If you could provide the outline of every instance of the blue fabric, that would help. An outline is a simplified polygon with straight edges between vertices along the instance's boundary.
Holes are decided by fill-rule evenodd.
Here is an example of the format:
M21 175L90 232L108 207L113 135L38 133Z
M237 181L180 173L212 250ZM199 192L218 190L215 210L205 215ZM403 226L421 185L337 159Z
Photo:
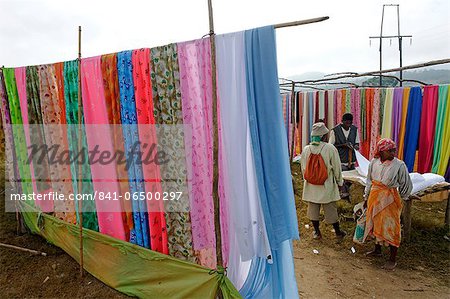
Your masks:
M138 130L133 81L132 72L132 51L124 51L117 54L117 63L119 84L122 127L124 137L125 153L127 161L131 160L135 162L137 157L131 154L132 147L136 147L136 152L140 151ZM148 219L148 215L146 205L146 201L141 200L132 200L133 217L134 223L134 228L130 233L130 242L150 249ZM129 165L128 174L131 197L133 199L133 194L139 194L139 192L145 192L142 168L140 164L134 162Z
M273 265L268 264L266 260L256 259L252 262L251 272L240 293L245 297L293 298L298 296L296 282L293 267L293 257L290 243L292 239L299 239L297 219L289 161L287 140L284 136L285 129L283 119L282 104L279 100L279 90L277 69L275 32L273 26L245 31L247 96L250 131L260 198L269 240L273 254Z
M416 152L418 145L419 134L421 117L422 105L422 92L420 87L413 87L410 91L406 123L406 127L404 145L404 161L407 167L409 172L413 172L416 154Z

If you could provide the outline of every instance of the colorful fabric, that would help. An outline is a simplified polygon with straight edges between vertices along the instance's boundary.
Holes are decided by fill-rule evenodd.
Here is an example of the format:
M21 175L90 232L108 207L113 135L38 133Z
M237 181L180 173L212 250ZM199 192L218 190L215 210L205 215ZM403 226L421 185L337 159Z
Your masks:
M137 118L133 78L132 74L133 70L132 61L132 51L125 51L117 53L117 61L120 96L120 100L122 127L124 140L124 148L129 149L135 146L139 152L142 146L136 145L139 141L139 133L137 123ZM150 236L146 201L137 201L133 200L132 202L134 225L133 229L130 233L130 242L150 249ZM143 180L143 174L141 165L137 163L130 163L128 170L129 185L131 194L138 194L145 191ZM130 159L136 161L128 149L125 154L127 160Z
M418 169L417 169L419 173L426 173L430 172L432 167L433 159L434 138L436 130L436 115L438 103L438 86L425 86L424 90L422 108L420 136L419 137L418 160Z
M449 163L445 161L450 161L450 146L444 146L450 144L450 91L448 90L449 86L447 86L447 103L444 116L443 118L444 120L444 126L442 136L443 136L442 141L442 145L440 161L437 173L443 175L446 173L447 164L449 164Z
M409 102L407 114L404 148L404 161L408 168L409 172L413 172L416 158L416 153L418 145L419 132L420 128L421 121L422 103L422 92L420 87L413 87L410 91Z
M59 87L56 81L56 77L55 70L53 65L40 65L37 70L39 81L39 95L41 108L43 129L45 140L45 144L50 148L54 146L58 146L62 153L69 150L65 128L65 106L60 106L59 94ZM71 181L72 179L70 170L70 166L59 163L49 163L49 167L52 191L66 195L66 201L54 201L55 216L63 220L73 224L77 223L74 202L68 199L69 194L73 194L73 190Z
M147 125L151 124L151 126L139 126L139 139L142 144L148 144L148 147L159 144L156 135L155 121L153 111L152 89L150 75L150 49L146 49L134 50L132 54L133 74L133 79L136 101L137 121L139 125ZM150 232L150 239L151 249L163 253L168 254L168 245L166 225L164 214L164 207L161 202L151 201L147 202L148 217ZM145 180L145 188L146 192L160 193L162 192L160 171L159 166L155 163L149 164L142 164L143 177Z
M113 152L113 148L109 130L107 113L101 71L101 58L98 56L81 60L81 79L83 110L86 127L86 132L88 149L91 150L98 146L105 151ZM125 231L122 219L121 208L120 202L111 200L106 201L98 200L96 206L99 229L102 233L116 238L121 240L125 240ZM108 163L104 165L95 164L91 165L91 172L94 190L98 193L109 194L118 194L119 190L114 163Z
M382 129L381 137L384 138L391 138L392 136L392 119L393 103L394 89L389 87L386 91L386 95L385 99L383 116Z
M396 188L389 188L377 181L372 181L372 187L367 202L366 223L364 235L364 240L366 240L368 236L375 238L377 242L383 245L391 245L396 247L400 247L401 235L400 217L402 209L402 202L399 194Z
M439 92L438 99L437 116L435 132L434 145L433 157L432 172L444 175L444 170L441 164L445 164L442 162L448 160L448 156L446 156L445 151L450 152L450 144L447 139L447 143L444 142L444 134L450 120L446 114L450 114L447 112L449 104L448 85L440 86L439 85L438 94Z
M24 194L29 194L33 192L33 187L30 181L31 177L30 168L27 162L27 148L24 129L23 131L20 103L17 90L14 69L10 68L4 68L3 72L5 88L7 97L12 125L17 125L12 127L15 150L20 178L21 179L18 184ZM30 203L34 205L31 201Z
M381 88L380 91L380 110L379 118L380 116L379 123L380 123L379 130L380 128L379 134L382 135L383 126L384 114L386 99L386 95L387 89L385 88Z
M376 150L376 146L379 138L379 130L380 124L379 120L380 106L380 90L379 88L375 88L373 93L372 112L371 132L370 133L370 147L368 155L368 158L371 159L374 155Z
M403 88L394 88L393 104L392 117L392 139L397 145L398 147L400 140L400 129L402 113L403 97Z
M117 53L105 55L101 55L101 65L106 108L108 115L108 124L111 124L112 141L115 152L124 152L124 142L122 129L119 84L117 70ZM121 198L122 210L122 217L124 224L126 239L130 240L130 232L134 229L133 211L131 201L125 199L126 194L130 191L128 177L128 173L125 167L116 163L116 169L119 186L119 190Z
M190 213L192 226L193 245L195 250L199 251L200 262L205 261L204 267L216 268L216 246L214 222L214 208L212 188L213 184L213 135L212 112L212 90L210 44L209 38L177 44L180 73L180 83L182 103L183 123L190 128L186 130L185 136L186 160L188 177L192 179L188 183L190 196L189 197L191 209ZM223 253L224 258L228 258L227 253ZM213 254L210 256L205 256L207 252ZM211 249L207 251L203 249Z
M184 139L180 131L175 125L183 123L183 118L181 102L179 70L177 47L174 43L164 46L151 49L151 69L152 91L155 121L158 124L164 124L164 131L158 130L158 140L168 156L171 163L161 165L161 174L163 191L168 192L172 191L183 192L179 201L165 206L167 230L169 243L169 251L170 255L178 258L187 260L192 262L196 262L196 258L192 246L193 241L190 214L184 211L189 211L189 200L187 196L186 175L186 170L184 152ZM175 185L168 180L176 179Z
M273 252L273 264L269 265L265 260L259 259L251 263L257 269L260 265L267 271L257 271L257 276L250 270L249 278L241 291L244 297L248 292L258 297L297 298L298 293L293 265L292 246L291 239L298 239L298 228L287 148L287 141L283 136L281 104L278 100L279 92L278 78L276 62L275 30L272 26L245 31L246 69L247 99L252 149L253 149L258 187L270 244ZM262 281L260 281L262 273L266 273Z
M411 88L407 87L403 89L402 107L402 111L400 129L398 147L398 158L402 160L403 160L404 156L404 144L405 140L406 124L407 114L409 101L410 89Z
M72 153L78 153L79 141L80 137L82 140L82 148L87 148L87 143L85 130L83 125L81 129L81 136L78 130L78 94L79 90L78 67L78 61L76 60L64 62L63 72L64 82L64 94L65 102L63 107L65 107L65 119L68 126L67 129L67 137L69 149ZM94 192L92 183L91 170L90 166L85 160L81 167L81 178L79 174L79 164L74 161L70 162L70 167L72 178L72 187L75 194L93 194ZM95 231L99 231L97 216L95 209L95 200L85 200L82 202L83 220L82 226ZM83 179L81 183L81 193L79 190L79 178ZM75 204L76 212L79 213L78 204ZM82 123L84 123L84 115L82 115ZM80 221L78 217L76 221Z

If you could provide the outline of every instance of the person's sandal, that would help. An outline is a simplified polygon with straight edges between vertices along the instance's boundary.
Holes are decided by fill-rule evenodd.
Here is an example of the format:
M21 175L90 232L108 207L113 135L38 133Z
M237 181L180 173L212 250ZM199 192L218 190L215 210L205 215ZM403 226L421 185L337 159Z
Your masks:
M380 252L378 252L374 250L372 251L366 252L365 255L367 257L381 257L382 255L382 253Z
M318 240L322 239L322 237L321 233L313 232L313 239Z
M397 263L395 262L389 261L387 262L386 263L386 264L382 266L382 269L384 269L388 271L393 271L396 267Z

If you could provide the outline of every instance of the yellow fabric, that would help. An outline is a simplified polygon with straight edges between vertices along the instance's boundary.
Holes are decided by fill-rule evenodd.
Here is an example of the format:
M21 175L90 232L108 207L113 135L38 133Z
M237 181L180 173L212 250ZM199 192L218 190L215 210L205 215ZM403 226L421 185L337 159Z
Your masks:
M445 115L444 120L444 126L443 133L442 146L438 171L437 173L440 175L444 175L446 171L450 156L450 92L449 90L447 97L447 103Z
M83 232L84 256L84 268L91 274L111 287L128 295L143 298L215 298L217 289L221 289L224 298L242 298L225 274L223 268L212 270L156 252L84 228ZM40 235L45 238L51 243L61 248L79 262L79 227L68 223L46 214L41 214L34 208L22 202L20 206L26 224L32 232Z
M384 116L382 126L382 132L381 137L384 138L392 138L392 119L393 99L393 88L389 88L387 89L386 90L386 97L384 109Z
M401 121L399 139L398 158L403 161L404 151L404 143L406 128L406 122L408 107L409 100L410 88L409 87L405 87L403 91L402 105L402 117Z

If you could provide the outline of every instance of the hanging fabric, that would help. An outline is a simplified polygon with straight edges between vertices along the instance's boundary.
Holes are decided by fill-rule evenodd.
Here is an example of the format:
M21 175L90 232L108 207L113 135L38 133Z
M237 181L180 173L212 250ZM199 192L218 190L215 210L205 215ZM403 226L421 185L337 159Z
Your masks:
M327 127L330 129L334 127L335 125L334 108L335 110L334 99L334 92L331 90L326 91L326 92L328 104L327 108Z
M153 107L152 90L150 74L150 49L146 48L144 49L134 50L132 54L132 64L136 109L138 128L138 136L145 154L149 152L152 146L156 146L158 143L153 112ZM164 206L161 202L153 201L147 201L146 203L148 214L148 222L150 234L150 239L151 249L168 255L168 241L164 211ZM159 165L155 163L142 163L142 177L145 181L144 186L147 193L158 193L162 194L161 179Z
M84 126L81 129L81 135L78 131L78 105L79 81L78 76L79 72L77 60L64 62L63 68L65 108L65 117L67 125L67 136L69 151L75 155L80 152L79 145L79 137L81 141L82 148L86 149L87 145L86 134ZM88 161L83 161L81 168L81 176L82 182L80 191L78 182L80 177L79 170L79 165L75 159L71 159L70 167L72 178L72 185L74 194L94 194L92 182L91 169ZM97 216L95 209L95 201L93 200L85 200L82 202L83 220L82 226L95 231L99 231ZM78 202L74 205L78 214ZM82 124L84 124L84 116L82 112Z
M404 146L406 127L406 123L408 107L409 102L410 88L406 86L403 90L402 105L402 111L400 129L398 147L398 158L402 160L403 160L404 156Z
M392 116L392 140L396 143L397 147L397 149L399 148L400 134L400 129L402 112L403 98L403 89L402 87L398 87L394 89L393 101Z
M302 150L309 142L309 135L310 130L309 119L310 118L309 111L309 97L307 92L302 92L303 104L302 128Z
M216 244L214 222L213 181L213 146L212 97L210 42L209 38L177 44L180 73L180 89L182 102L183 124L187 126L184 138L186 151L186 161L188 178L189 196L191 209L190 213L192 226L193 247L196 251L201 265L211 268L216 268Z
M394 89L392 88L387 88L386 93L383 116L382 129L381 137L384 138L392 138L392 119L393 103Z
M408 108L407 115L405 136L404 147L404 161L408 168L408 172L413 172L416 158L416 153L418 145L419 132L420 128L421 121L422 105L422 92L420 87L413 87L410 91L409 103Z
M434 138L435 134L436 120L436 115L438 103L438 96L439 86L425 86L424 89L421 120L420 123L422 124L420 132L419 140L418 157L418 173L426 173L431 171L433 160Z
M283 133L281 105L277 100L279 93L278 76L276 68L275 32L273 26L251 30L247 30L245 34L248 108L250 129L252 147L255 159L256 174L259 192L270 244L273 252L273 265L269 266L273 270L269 273L270 284L266 283L261 287L272 292L265 294L271 297L294 298L298 297L293 264L291 240L298 238L298 228L295 209L294 198L287 149L287 140L283 138ZM247 284L254 285L254 280L250 279ZM269 265L262 260L265 268ZM259 293L263 297L264 289Z
M106 109L101 70L101 56L81 59L81 79L83 110L86 127L86 133L88 150L92 150L97 146L106 151L113 152L113 148L111 140L108 123L108 115ZM96 200L96 206L98 222L100 232L121 240L125 240L125 231L122 218L120 202L111 200L106 201ZM101 192L104 194L119 194L119 189L117 181L116 166L112 163L108 163L104 165L95 164L91 165L91 172L93 183L94 191Z
M59 98L59 87L56 81L56 77L55 70L53 65L40 65L37 69L39 81L39 95L41 108L43 129L45 139L45 143L49 148L58 147L58 151L65 152L69 150L67 139L67 135L65 123L65 105L61 106ZM73 190L71 181L72 179L70 170L70 166L62 163L49 163L50 175L52 190L61 194L73 194ZM55 201L54 205L56 217L69 223L76 224L77 222L74 204L73 200L67 199L62 201Z
M124 143L121 117L120 94L117 65L117 53L105 55L101 55L101 67L106 106L108 117L108 123L110 125L112 144L115 152L124 152ZM134 229L133 210L131 200L126 200L126 194L130 191L129 186L128 173L125 167L119 163L115 163L120 196L123 196L118 200L121 202L122 210L121 214L124 225L125 235L127 240L130 240L130 232Z
M448 108L446 107L449 105L448 100L448 85L443 86L439 86L438 91L438 99L437 116L435 129L434 144L432 171L434 173L439 173L440 168L440 164L442 164L442 161L447 161L448 159L444 152L449 150L446 148L450 148L450 143L444 143L444 134L450 120L446 116ZM447 124L445 121L447 118ZM443 173L441 170L441 176Z
M29 194L33 192L33 185L28 181L31 177L30 168L27 162L27 147L24 130L22 126L23 123L21 113L20 102L17 90L14 69L10 68L4 68L3 72L5 87L9 108L14 138L15 153L16 155L19 173L21 181L17 184L21 186L23 194ZM33 206L35 202L28 202Z
M158 130L158 141L164 149L169 158L170 164L161 164L161 174L163 191L168 192L172 191L183 192L179 201L165 206L166 214L166 220L170 255L178 258L187 260L192 262L196 262L196 258L192 247L192 234L191 221L189 212L189 202L186 181L186 168L184 154L184 142L182 130L177 129L177 125L183 124L183 118L181 102L179 70L177 48L175 44L171 44L166 46L151 48L151 57L152 61L151 66L152 91L155 120L157 124L167 125ZM174 184L169 181L175 179L176 183Z
M385 88L380 88L380 110L379 118L380 116L379 123L380 124L379 129L380 129L379 134L382 135L383 126L384 114L386 99L386 95L387 89Z

